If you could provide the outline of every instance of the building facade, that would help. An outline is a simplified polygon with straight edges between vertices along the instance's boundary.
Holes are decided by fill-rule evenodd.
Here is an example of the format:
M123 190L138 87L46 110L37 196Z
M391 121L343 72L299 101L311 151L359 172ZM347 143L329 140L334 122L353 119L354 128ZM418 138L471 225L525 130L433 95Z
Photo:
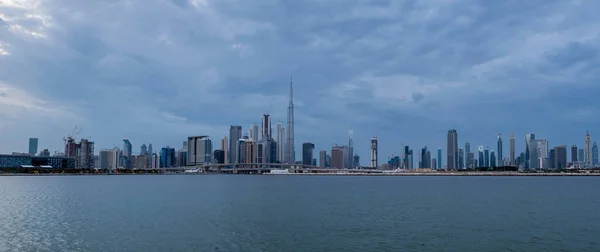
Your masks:
M212 142L208 136L194 136L192 137L188 137L188 149L187 153L188 157L187 166L193 166L207 164L211 163L212 159Z
M314 150L315 147L313 143L307 142L302 144L302 154L303 152L302 159L302 164L305 165L312 165L312 162Z

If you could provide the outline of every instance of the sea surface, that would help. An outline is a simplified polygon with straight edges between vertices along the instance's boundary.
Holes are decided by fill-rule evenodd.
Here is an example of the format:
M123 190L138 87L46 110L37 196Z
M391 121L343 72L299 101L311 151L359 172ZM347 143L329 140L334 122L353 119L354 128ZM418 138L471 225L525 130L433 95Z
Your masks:
M402 177L219 175L132 175L128 176L80 176L0 177L0 251L274 251L571 251L600 251L600 177Z

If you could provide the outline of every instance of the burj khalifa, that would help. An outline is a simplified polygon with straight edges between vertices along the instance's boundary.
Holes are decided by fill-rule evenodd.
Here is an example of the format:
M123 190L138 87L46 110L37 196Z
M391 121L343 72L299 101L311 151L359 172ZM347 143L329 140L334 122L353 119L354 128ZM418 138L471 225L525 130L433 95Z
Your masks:
M294 135L294 112L293 95L292 76L290 76L290 93L288 109L287 128L287 136L286 143L287 141L285 160L288 164L294 164L296 159L295 158Z

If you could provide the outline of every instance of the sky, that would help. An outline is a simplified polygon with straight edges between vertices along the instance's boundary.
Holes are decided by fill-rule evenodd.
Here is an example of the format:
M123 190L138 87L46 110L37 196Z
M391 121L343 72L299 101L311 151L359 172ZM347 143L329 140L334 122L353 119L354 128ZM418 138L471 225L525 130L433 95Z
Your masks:
M215 148L220 148L220 139L229 134L229 125L242 125L245 133L252 123L260 124L262 114L271 114L273 123L286 121L290 74L294 83L296 157L300 159L302 142L314 142L316 157L321 149L330 151L333 144L348 144L348 129L353 129L355 149L364 165L368 164L371 137L378 136L380 164L399 152L404 144L417 150L425 146L446 149L448 129L458 129L459 145L495 147L498 134L502 134L507 154L509 133L515 132L518 152L523 151L526 132L548 140L550 145L583 145L586 129L594 136L600 136L599 108L600 76L600 0L530 0L526 1L442 0L401 1L397 0L310 0L298 1L252 0L0 0L0 153L27 152L28 137L39 137L39 149L63 150L63 140L76 126L84 127L78 137L88 138L96 143L96 150L122 146L122 138L130 139L137 153L142 143L179 148L189 135L210 135Z

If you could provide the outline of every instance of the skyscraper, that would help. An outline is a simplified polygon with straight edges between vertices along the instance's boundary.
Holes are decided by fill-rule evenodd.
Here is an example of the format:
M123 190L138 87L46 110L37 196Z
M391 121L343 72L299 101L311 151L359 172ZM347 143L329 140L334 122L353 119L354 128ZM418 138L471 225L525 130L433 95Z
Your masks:
M289 99L287 124L287 132L286 136L287 136L286 158L286 162L290 164L294 164L296 159L295 158L294 135L294 112L293 93L293 89L292 78L290 75L290 90Z
M261 138L264 139L270 139L272 138L271 119L270 115L266 114L264 114L262 119L262 123Z
M240 151L239 140L242 139L242 127L240 126L233 125L230 127L229 142L229 162L232 163L240 163L241 160L239 158ZM190 154L188 151L188 158Z
M484 152L484 148L483 146L479 146L478 148L478 152L479 156L478 154L479 163L477 167L485 167L485 161Z
M285 130L282 126L282 123L278 122L276 125L276 134L277 154L277 162L282 163L285 161L284 155L285 145Z
M497 162L497 166L503 166L502 159L503 161L503 144L501 134L499 134L497 138Z
M319 167L321 168L325 168L326 166L326 164L327 154L325 150L321 150L323 151L320 151L319 156Z
M567 148L566 144L561 146L556 146L554 149L554 163L553 168L558 169L566 169L567 167Z
M331 152L331 167L335 169L343 169L344 167L344 151L343 147L335 146L333 146Z
M231 162L229 160L229 141L227 137L228 136L224 136L221 141L221 149L223 156L223 163L227 163Z
M148 154L147 146L146 144L142 144L140 148L140 155L145 156Z
M549 158L549 152L548 141L545 139L540 139L535 141L537 141L538 165L537 168L550 168L551 165L552 167L553 161L554 160L550 161Z
M582 148L578 150L578 160L580 164L584 162L585 158L584 149L583 150Z
M592 149L592 165L595 167L599 165L598 148L598 146L596 142L594 142Z
M464 167L464 150L461 148L459 148L458 163L457 169L463 169Z
M252 135L248 135L250 136L252 140L256 141L258 144L259 138L259 128L257 124L253 124L251 125L252 131Z
M192 166L198 165L209 164L212 160L212 156L213 152L212 147L212 142L208 136L193 136L188 138L188 156L187 154L188 160L187 165Z
M490 166L490 152L489 147L486 147L484 151L484 166L489 168Z
M525 168L531 168L530 163L530 158L531 152L530 148L531 144L531 140L535 140L535 134L526 134L526 141L525 145L526 149L525 154ZM537 155L535 159L537 160Z
M448 131L447 144L447 169L450 170L456 170L458 167L458 146L457 131L454 129Z
M436 164L437 162L437 169L442 169L442 152L441 148L438 148L437 151L437 157ZM432 168L436 168L436 167L432 167Z
M496 156L494 150L491 150L490 155L490 167L497 167L497 166L496 159L497 161Z
M465 143L465 164L466 168L472 168L475 166L476 166L473 161L474 161L474 156L472 152L471 154L471 147L470 143Z
M586 167L590 167L592 164L592 149L591 136L589 132L589 131L586 132L585 141L585 159L584 161L586 165Z
M174 167L176 162L175 163L176 158L175 149L167 146L162 148L160 154L160 168L167 168Z
M378 166L378 139L377 137L373 137L371 140L371 167L373 168L377 168Z
M29 138L29 154L31 155L35 155L37 154L38 146L38 138Z
M578 148L576 145L573 145L571 148L571 162L574 166L576 164L578 160L577 156Z
M515 157L516 159L515 152L515 137L514 132L512 132L510 138L510 165L516 165L516 164Z
M123 139L123 150L122 157L123 163L121 164L124 168L128 169L133 168L132 149L132 145L128 139Z
M357 165L355 163L354 165L353 155L354 157L353 146L353 131L351 128L349 131L349 135L348 152L349 150L348 157L349 155L348 164L349 164L348 166L349 168L353 168Z
M313 154L314 150L314 144L309 142L305 142L307 143L303 143L302 148L302 154L303 152L302 159L302 164L305 165L312 165Z

